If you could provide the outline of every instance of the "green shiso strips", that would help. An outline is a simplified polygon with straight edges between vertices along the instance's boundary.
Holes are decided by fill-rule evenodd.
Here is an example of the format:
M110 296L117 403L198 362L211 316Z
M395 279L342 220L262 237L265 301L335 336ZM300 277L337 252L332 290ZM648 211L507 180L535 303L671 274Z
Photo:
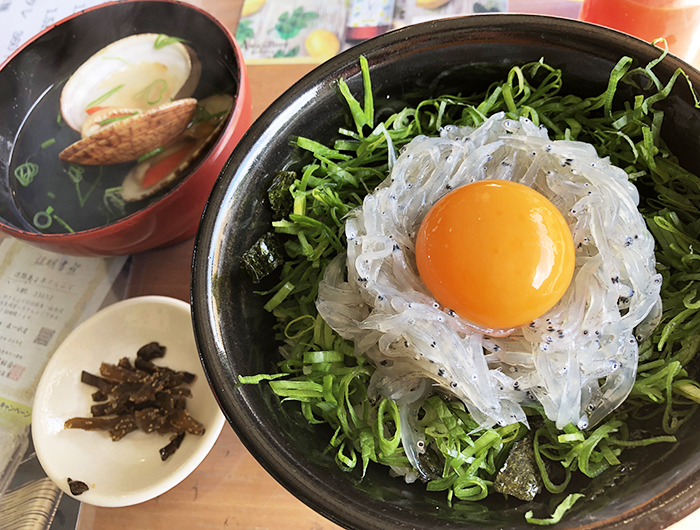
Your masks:
M364 57L360 60L364 90L362 105L353 95L344 80L338 80L338 90L348 107L350 120L331 147L306 138L293 138L293 143L314 158L291 184L284 184L292 199L292 213L272 226L284 241L285 259L277 286L260 294L271 297L266 307L277 319L276 338L283 343L279 374L241 377L241 384L273 379L269 386L285 401L298 401L305 418L312 423L328 423L334 432L328 446L340 468L364 474L370 462L409 468L410 464L401 445L399 408L390 400L368 401L367 388L373 368L363 356L355 356L353 344L336 335L318 314L315 305L319 281L332 258L345 250L344 222L348 213L361 204L364 196L387 177L391 161L401 147L419 134L435 136L444 125L478 126L492 113L503 111L511 118L528 117L537 125L545 125L554 139L587 141L627 172L649 198L640 207L657 242L658 269L664 277L662 293L664 308L661 324L650 338L640 345L640 368L634 388L626 404L593 430L581 431L571 424L560 431L537 409L530 410L535 431L532 440L535 459L546 489L555 495L565 492L574 473L594 477L618 463L624 448L675 442L673 435L700 405L700 389L692 362L700 345L700 253L700 179L682 169L659 135L664 112L655 105L664 99L684 73L679 69L665 85L653 74L652 67L664 58L665 53L644 68L632 68L633 60L624 56L612 70L606 91L589 99L562 93L562 72L541 61L513 67L503 82L495 83L484 93L471 96L443 95L406 108L376 124L368 64ZM421 462L429 472L428 491L445 491L449 500L480 500L493 491L493 481L514 442L526 436L526 429L519 424L480 431L462 403L435 394L424 401L417 417L426 439ZM643 438L628 428L629 418L646 419L663 428L665 435ZM555 524L581 496L573 492L558 505L550 519L525 518L533 524ZM644 94L614 106L615 97L622 87Z

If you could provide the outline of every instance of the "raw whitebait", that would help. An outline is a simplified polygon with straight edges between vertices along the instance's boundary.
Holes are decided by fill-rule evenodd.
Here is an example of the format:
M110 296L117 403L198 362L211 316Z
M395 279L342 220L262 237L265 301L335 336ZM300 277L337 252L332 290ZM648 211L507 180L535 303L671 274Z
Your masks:
M547 131L525 118L507 119L500 112L475 129L446 126L436 138L418 136L403 149L387 179L369 196L346 223L347 253L333 260L319 286L317 310L338 334L354 341L357 354L365 353L377 366L368 392L404 402L401 415L413 414L415 399L424 397L424 381L462 400L475 420L483 427L528 421L521 406L539 402L547 415L560 429L571 422L582 429L594 426L624 401L635 380L638 354L634 328L643 322L639 332L643 337L659 314L661 276L655 271L654 242L637 208L640 196L623 171L600 157L589 143L549 140ZM518 181L542 193L560 210L569 223L576 248L576 270L566 294L552 309L527 326L511 330L481 329L438 304L421 281L415 265L414 240L421 221L436 201L458 186L486 178ZM405 443L422 439L413 422L402 432ZM418 447L411 442L405 452L416 468Z

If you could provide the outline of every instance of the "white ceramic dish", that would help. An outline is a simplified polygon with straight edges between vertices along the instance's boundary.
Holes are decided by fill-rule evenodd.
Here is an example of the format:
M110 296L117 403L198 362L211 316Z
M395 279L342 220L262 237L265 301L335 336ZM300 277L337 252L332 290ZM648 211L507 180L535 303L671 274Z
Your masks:
M224 418L209 387L201 366L193 335L189 305L179 300L157 296L146 296L126 300L112 305L98 312L74 330L58 348L48 364L40 380L33 405L32 434L37 455L48 476L66 493L71 495L67 478L85 482L91 489L74 498L93 505L109 507L125 506L147 501L174 487L191 473L206 456L217 439L224 423ZM64 422L73 417L89 417L94 388L80 382L82 370L98 375L101 362L115 363L124 355L133 361L139 348L155 340L168 349L165 358L153 360L159 365L196 374L196 379L190 387L193 397L188 399L187 410L207 428L203 436L186 435L179 449L165 461L161 460L159 450L169 442L169 435L147 434L136 430L117 442L112 441L107 432L64 429Z

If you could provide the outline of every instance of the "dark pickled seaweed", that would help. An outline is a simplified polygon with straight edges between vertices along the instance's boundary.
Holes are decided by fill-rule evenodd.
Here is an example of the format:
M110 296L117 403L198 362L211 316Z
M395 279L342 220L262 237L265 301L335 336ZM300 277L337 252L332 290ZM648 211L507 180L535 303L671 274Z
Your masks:
M180 387L176 387L178 388L173 388L165 389L163 392L167 394L177 396L190 397L192 396L191 392L188 388Z
M284 257L282 252L282 248L276 236L273 232L269 232L264 235L248 250L243 255L240 261L242 266L249 275L254 283L259 283L262 279L270 274L278 267L284 263Z
M138 426L135 419L134 415L125 415L123 416L119 416L117 423L109 432L110 436L113 441L117 441L121 439L126 435L138 429Z
M167 460L180 446L185 435L185 433L182 433L173 437L172 436L170 443L159 450L161 458L162 462L163 461Z
M77 496L89 490L89 486L86 483L68 478L67 480L68 484L71 494Z
M137 429L145 433L174 434L170 444L160 450L163 460L175 451L185 433L201 435L205 432L204 426L186 411L187 399L192 396L190 389L183 386L193 383L196 375L185 371L176 371L166 367L155 365L151 360L164 356L166 349L155 341L140 348L133 364L126 356L116 364L102 363L100 367L101 377L83 371L81 381L99 389L91 395L97 403L91 406L92 418L71 418L65 422L64 428L108 431L112 440L117 441Z
M105 403L100 403L96 405L91 405L91 413L93 417L101 417L109 415L114 413L114 406L113 402L107 402Z
M64 425L65 428L73 428L87 430L109 430L116 426L119 418L117 417L105 417L83 418L77 417L79 418L72 418L66 421Z
M161 345L157 342L152 342L145 345L138 350L137 355L137 362L139 359L143 361L149 362L156 358L163 358L166 352L166 347Z
M158 368L155 364L148 360L137 357L134 364L136 368L147 373L151 374L156 372Z
M133 367L130 361L127 357L123 357L118 361L117 366L126 370L133 370Z
M542 479L536 464L531 435L515 442L503 466L500 470L494 482L494 490L512 496L524 501L532 501L543 487Z
M278 171L274 177L271 185L268 190L268 197L275 220L281 220L288 216L293 211L293 198L290 192L290 187L297 178L297 174L292 171Z
M98 390L91 395L93 401L98 402L102 402L108 400L108 395L102 391Z
M166 420L167 413L154 407L136 411L134 415L138 428L146 433L150 433L162 428Z
M165 423L159 431L164 433L171 432L181 433L185 432L196 435L203 435L205 431L204 426L189 414L186 409L176 408L168 417Z
M102 362L100 368L100 372L103 377L114 382L127 383L131 383L140 382L146 374L138 370L124 368L120 366Z
M114 384L109 381L105 379L82 370L81 377L81 382L97 388L101 392L105 394L109 394L113 388Z

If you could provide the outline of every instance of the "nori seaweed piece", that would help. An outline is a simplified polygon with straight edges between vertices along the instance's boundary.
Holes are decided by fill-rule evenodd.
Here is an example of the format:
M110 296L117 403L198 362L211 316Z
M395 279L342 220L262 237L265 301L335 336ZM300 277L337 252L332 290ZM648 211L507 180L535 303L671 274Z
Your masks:
M272 183L268 189L268 197L273 213L274 220L281 220L288 216L293 210L294 201L289 189L297 178L297 174L292 171L279 171L274 175Z
M89 486L86 483L68 478L67 480L68 484L71 494L77 496L89 490Z
M515 497L524 501L532 501L543 488L542 480L537 467L532 442L532 434L515 442L503 466L497 475L493 485L496 491Z
M172 455L180 446L185 435L184 432L176 436L172 437L170 443L160 449L161 460L164 461Z
M274 232L268 232L261 237L251 248L244 253L240 260L241 265L249 275L254 283L259 283L262 279L270 274L278 267L284 263L284 257L281 246Z

